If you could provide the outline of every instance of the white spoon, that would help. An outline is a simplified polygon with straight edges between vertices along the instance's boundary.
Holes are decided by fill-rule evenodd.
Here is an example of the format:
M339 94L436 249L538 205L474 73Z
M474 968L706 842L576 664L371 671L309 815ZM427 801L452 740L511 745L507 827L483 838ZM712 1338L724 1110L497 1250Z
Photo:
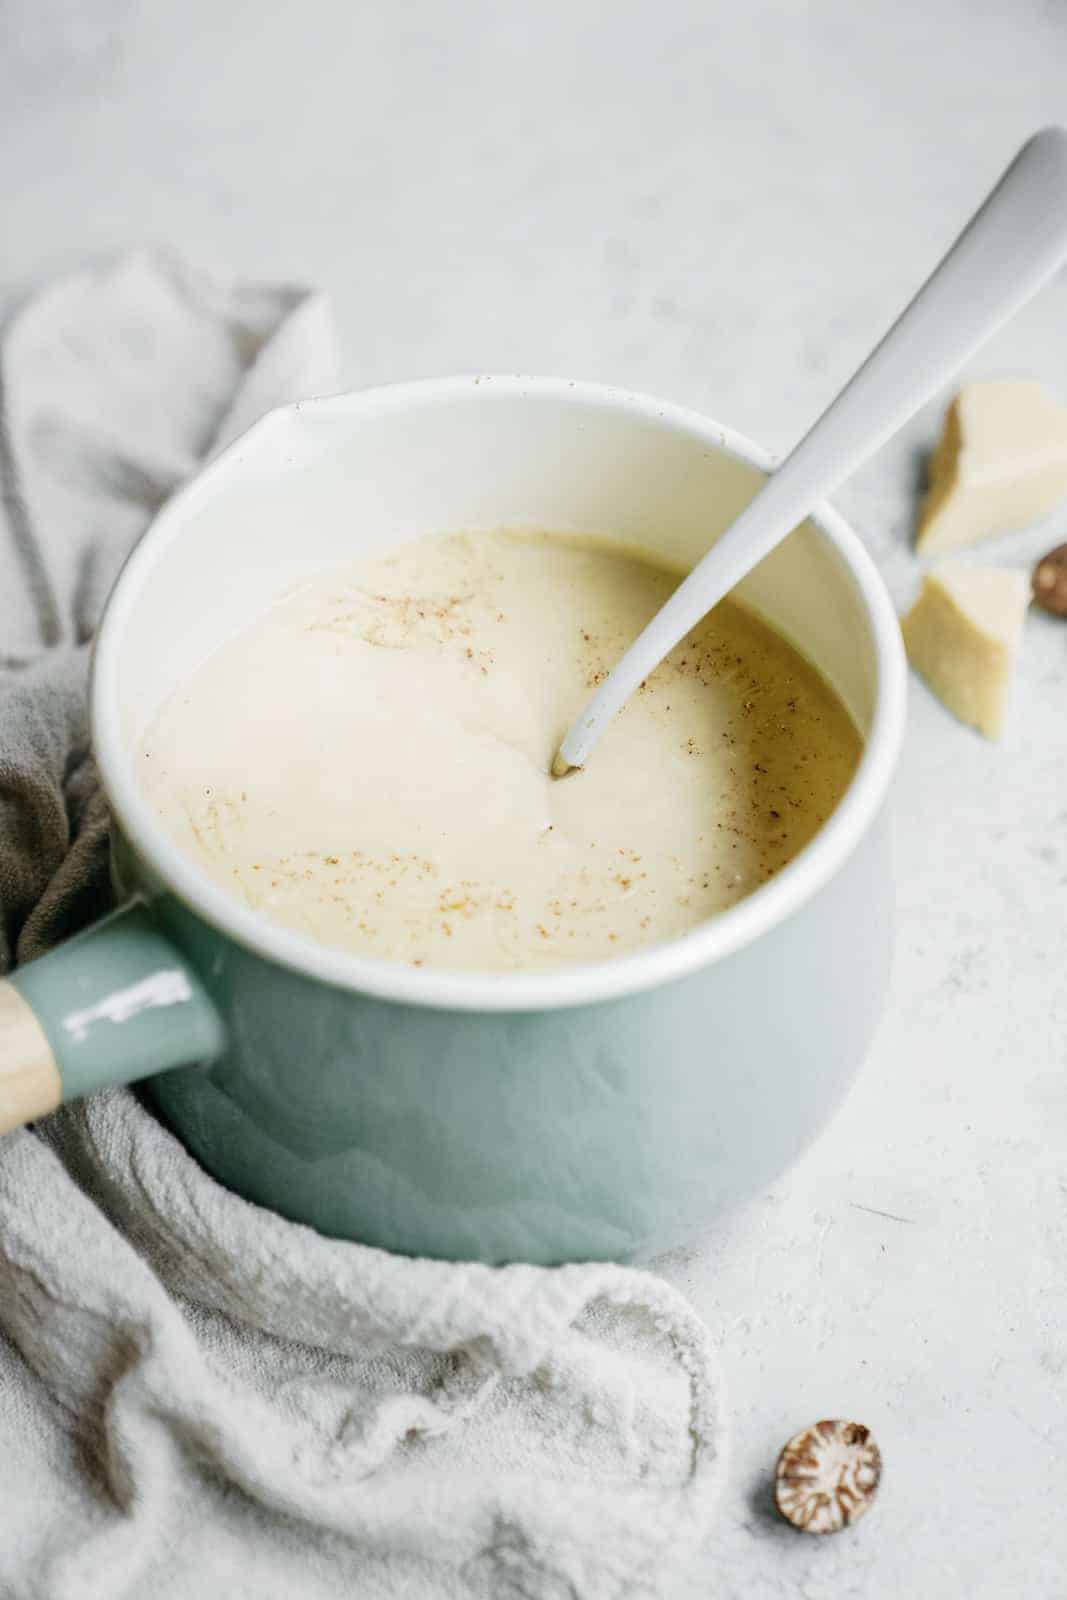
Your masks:
M1030 138L932 275L843 390L627 650L564 737L551 769L556 777L585 764L608 723L632 693L692 627L836 487L889 438L959 369L969 356L1043 285L1067 255L1067 130L1052 126Z

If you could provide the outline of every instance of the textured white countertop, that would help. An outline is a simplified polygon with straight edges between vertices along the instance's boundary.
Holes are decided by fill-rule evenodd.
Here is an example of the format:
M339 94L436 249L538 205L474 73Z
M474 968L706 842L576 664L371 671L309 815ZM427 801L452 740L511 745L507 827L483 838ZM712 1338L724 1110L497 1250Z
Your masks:
M600 379L687 402L781 450L792 442L870 345L1025 134L1067 114L1067 8L1038 0L822 0L613 0L256 3L8 0L0 68L0 161L8 289L91 255L158 240L269 278L287 274L333 291L352 385L461 370L525 370ZM718 1531L692 1595L818 1599L1067 1596L1067 1519L1062 1505L1067 1405L1067 624L1031 617L1015 717L999 749L960 728L916 683L896 803L900 945L890 1011L858 1085L829 1132L772 1192L663 1265L702 1309L720 1340L735 1410L734 1462ZM825 1414L866 1420L881 1441L887 1470L878 1508L853 1532L822 1542L794 1535L768 1515L767 1476L784 1437ZM839 495L902 604L917 584L909 540L921 456L936 432L936 406ZM974 371L1043 374L1067 397L1067 281L1062 277L982 355ZM993 560L1027 560L1067 534L1067 509L1039 533L988 547Z

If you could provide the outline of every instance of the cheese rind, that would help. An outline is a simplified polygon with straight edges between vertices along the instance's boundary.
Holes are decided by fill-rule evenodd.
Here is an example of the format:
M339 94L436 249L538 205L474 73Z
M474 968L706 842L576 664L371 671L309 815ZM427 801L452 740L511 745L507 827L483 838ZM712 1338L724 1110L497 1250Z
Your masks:
M1026 527L1051 511L1067 494L1067 410L1042 384L1030 379L1006 379L969 383L961 389L948 409L940 441L930 461L930 486L920 513L916 548L926 555L961 548L986 538Z
M927 575L915 604L901 622L908 659L950 712L991 739L1001 736L1008 695L1029 598L1028 574L1018 569L981 567L948 562L941 564Z

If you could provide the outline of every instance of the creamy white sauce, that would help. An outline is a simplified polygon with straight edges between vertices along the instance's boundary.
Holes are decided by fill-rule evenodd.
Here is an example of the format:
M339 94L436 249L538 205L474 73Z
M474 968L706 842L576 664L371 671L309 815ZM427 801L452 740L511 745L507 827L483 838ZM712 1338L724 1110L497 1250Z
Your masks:
M859 758L860 740L841 704L817 673L783 640L737 604L723 603L642 687L605 735L586 771L555 781L547 771L559 739L594 687L673 588L677 578L621 547L548 535L476 534L430 538L309 582L216 652L162 707L143 743L141 768L149 795L175 839L221 886L270 919L333 946L401 962L469 969L528 969L607 957L682 933L757 888L805 845L841 797Z

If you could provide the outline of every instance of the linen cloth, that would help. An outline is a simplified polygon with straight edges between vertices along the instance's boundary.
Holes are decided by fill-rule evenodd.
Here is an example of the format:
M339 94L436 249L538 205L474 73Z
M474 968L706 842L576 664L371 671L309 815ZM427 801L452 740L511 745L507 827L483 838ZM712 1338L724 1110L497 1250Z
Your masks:
M666 1595L709 1529L724 1465L723 1391L707 1331L683 1297L652 1274L602 1263L551 1269L413 1260L315 1234L218 1186L128 1089L104 1093L0 1140L0 1595L16 1600L111 1600L203 1596L520 1597L536 1600ZM335 340L324 300L301 288L240 283L158 255L141 254L61 282L33 299L4 331L0 357L0 968L33 957L107 907L107 815L89 753L85 703L86 645L119 564L156 509L201 462L274 404L335 388Z

